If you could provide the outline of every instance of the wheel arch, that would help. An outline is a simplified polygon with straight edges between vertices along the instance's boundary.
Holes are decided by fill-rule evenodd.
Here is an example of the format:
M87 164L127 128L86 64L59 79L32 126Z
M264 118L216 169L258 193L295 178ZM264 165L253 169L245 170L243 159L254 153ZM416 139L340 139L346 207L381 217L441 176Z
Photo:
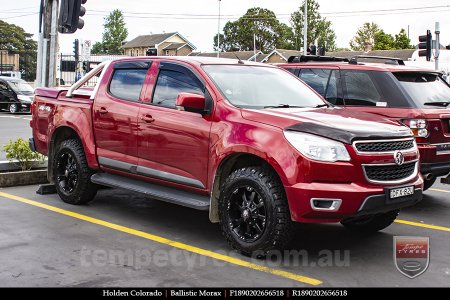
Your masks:
M274 160L269 163L266 158L253 153L237 152L238 153L233 153L223 158L220 162L216 170L215 175L213 181L211 192L211 199L209 213L209 218L212 223L219 223L219 210L218 206L220 194L221 187L226 178L234 171L241 168L253 166L264 166L272 170L277 175L281 182L283 182L282 176L280 174L277 170L281 170L280 166ZM274 162L275 166L272 165Z

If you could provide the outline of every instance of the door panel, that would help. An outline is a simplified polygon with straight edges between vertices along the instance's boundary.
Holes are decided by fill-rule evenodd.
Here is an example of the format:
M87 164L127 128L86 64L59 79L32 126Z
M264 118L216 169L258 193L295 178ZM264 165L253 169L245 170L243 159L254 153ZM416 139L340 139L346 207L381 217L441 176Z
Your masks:
M187 66L162 62L159 67L160 68L154 91L148 91L152 96L152 102L148 104L142 104L139 112L138 125L138 154L139 158L138 169L138 174L195 188L206 189L207 183L207 171L209 156L209 138L211 123L210 116L191 112L176 110L175 105L176 96L181 92L188 92L204 94L205 86ZM212 105L212 100L207 92L207 102Z
M133 62L119 63L114 69L109 86L101 91L97 96L93 106L94 131L97 147L97 154L101 165L114 169L130 172L134 170L137 166L138 161L137 152L137 120L139 109L139 103L144 83L150 63L145 64L141 61L133 64ZM120 167L127 167L124 169Z

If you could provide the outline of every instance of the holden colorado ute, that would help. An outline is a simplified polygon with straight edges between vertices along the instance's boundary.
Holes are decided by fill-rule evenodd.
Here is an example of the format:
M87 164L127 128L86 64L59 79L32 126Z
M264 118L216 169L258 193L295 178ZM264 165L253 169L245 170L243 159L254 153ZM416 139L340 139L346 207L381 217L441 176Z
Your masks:
M32 108L33 137L30 141L31 147L49 158L48 176L63 201L72 204L82 204L93 200L99 185L123 189L143 194L151 198L202 210L209 210L210 221L220 223L221 230L231 246L244 254L263 253L286 246L292 235L293 222L340 222L348 228L369 232L381 230L393 222L401 208L415 204L422 199L423 178L419 175L418 152L414 136L409 128L376 115L357 113L328 104L313 90L289 72L273 66L236 60L190 57L143 57L121 59L101 64L67 90L38 88ZM86 87L92 80L97 82L94 88Z

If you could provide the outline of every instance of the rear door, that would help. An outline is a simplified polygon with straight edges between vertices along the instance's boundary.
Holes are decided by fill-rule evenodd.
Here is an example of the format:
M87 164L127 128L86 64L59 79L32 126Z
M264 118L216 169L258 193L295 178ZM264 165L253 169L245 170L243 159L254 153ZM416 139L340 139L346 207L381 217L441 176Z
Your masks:
M207 183L207 174L209 155L209 139L211 124L211 115L178 110L175 105L178 94L182 92L196 93L205 96L207 103L212 106L212 99L202 79L190 66L166 61L161 61L155 73L156 81L154 88L147 92L151 101L145 105L143 104L139 112L138 125L138 153L139 159L138 174L145 176L150 180L161 180L175 184L201 189L206 189Z
M137 121L139 109L139 104L144 84L151 62L139 60L135 61L117 62L112 67L111 74L105 74L110 79L106 86L100 89L94 102L93 109L93 125L97 148L97 153L99 162L102 167L117 171L132 172L136 169L138 161L137 148L137 135L138 125Z

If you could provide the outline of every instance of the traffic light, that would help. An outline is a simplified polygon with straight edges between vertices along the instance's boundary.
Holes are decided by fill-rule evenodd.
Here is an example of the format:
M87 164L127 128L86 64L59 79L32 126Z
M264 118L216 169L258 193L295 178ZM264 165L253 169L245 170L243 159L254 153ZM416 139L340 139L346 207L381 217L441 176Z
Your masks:
M58 30L60 33L67 34L73 33L77 31L77 29L82 29L84 26L84 20L80 18L85 15L86 11L85 7L81 5L86 4L87 0L61 0L59 17L58 24Z
M432 35L430 30L427 30L427 33L428 34L419 36L419 46L418 44L419 49L426 49L424 50L420 50L418 54L420 57L425 56L427 61L429 61L431 60L432 48Z
M73 43L73 52L75 57L75 61L78 62L79 60L79 40L77 39L75 39Z

